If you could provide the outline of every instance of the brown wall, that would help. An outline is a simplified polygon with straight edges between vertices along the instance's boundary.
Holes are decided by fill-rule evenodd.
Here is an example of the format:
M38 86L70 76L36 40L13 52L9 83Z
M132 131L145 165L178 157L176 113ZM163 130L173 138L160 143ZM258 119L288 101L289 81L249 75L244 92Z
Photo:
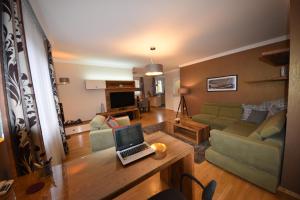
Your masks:
M289 85L288 107L287 122L287 128L285 148L283 169L282 174L282 186L296 193L300 194L300 133L300 125L299 121L300 117L300 56L300 11L300 0L291 0L290 23L290 40L291 44L290 53L290 62Z
M242 103L259 103L265 100L271 100L284 97L286 92L286 85L285 81L277 82L251 83L251 84L244 82L251 80L257 80L274 77L278 77L280 74L280 67L274 67L260 61L259 58L262 52L270 50L279 47L287 47L289 42L281 42L279 43L265 46L218 58L184 67L180 69L180 76L181 86L187 87L191 89L191 94L187 95L186 98L187 104L190 114L198 114L201 106L204 102L219 102ZM228 75L238 75L238 91L234 92L207 92L206 84L207 78L212 77L225 76Z

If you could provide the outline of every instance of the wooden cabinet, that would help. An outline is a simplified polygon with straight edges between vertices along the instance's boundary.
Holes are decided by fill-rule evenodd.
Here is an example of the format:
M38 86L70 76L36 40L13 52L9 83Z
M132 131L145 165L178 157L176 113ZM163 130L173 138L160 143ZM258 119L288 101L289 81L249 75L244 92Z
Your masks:
M90 90L105 89L119 89L134 88L135 90L135 82L133 81L116 81L98 80L85 80L85 85L86 89Z
M121 89L128 88L135 89L135 81L106 81L106 88L109 89Z
M90 90L105 89L106 87L106 81L104 80L86 80L85 83L86 89Z

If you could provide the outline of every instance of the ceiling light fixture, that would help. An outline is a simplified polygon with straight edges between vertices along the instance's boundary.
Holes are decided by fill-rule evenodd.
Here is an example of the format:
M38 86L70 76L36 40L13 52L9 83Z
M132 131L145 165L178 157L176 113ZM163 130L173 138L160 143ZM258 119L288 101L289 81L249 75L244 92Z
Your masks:
M161 64L154 64L152 59L150 56L151 64L146 65L146 71L145 75L150 76L155 76L162 75L163 73L163 65ZM155 51L156 49L156 47L150 47L151 52L152 51Z

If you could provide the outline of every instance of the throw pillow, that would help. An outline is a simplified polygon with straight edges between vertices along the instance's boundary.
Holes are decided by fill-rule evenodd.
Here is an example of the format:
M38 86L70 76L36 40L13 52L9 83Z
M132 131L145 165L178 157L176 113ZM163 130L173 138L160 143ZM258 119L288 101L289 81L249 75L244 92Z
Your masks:
M92 120L90 123L91 129L92 130L100 130L102 126L105 122L105 117L100 115L96 115Z
M268 107L266 103L264 102L258 105L250 104L242 104L243 110L243 112L241 120L247 120L250 115L252 111L252 110L263 111L268 111Z
M262 137L263 138L267 138L272 136L280 132L284 126L285 125L286 117L286 113L285 111L281 111L268 119L263 128L261 129L260 134Z
M287 109L287 105L286 100L282 98L282 99L273 100L268 102L269 104L269 113L267 117L268 118L278 113L279 112Z
M255 131L248 136L248 137L253 139L256 140L262 140L262 138L260 134L256 131Z
M249 116L246 121L249 122L253 123L260 124L266 119L268 112L269 111L264 111L252 110L250 115Z
M108 125L110 128L115 129L120 127L120 126L116 120L116 119L110 116L106 119L107 126Z
M243 110L243 112L241 120L247 120L247 119L251 113L252 109L253 109L253 105L250 105L242 104Z

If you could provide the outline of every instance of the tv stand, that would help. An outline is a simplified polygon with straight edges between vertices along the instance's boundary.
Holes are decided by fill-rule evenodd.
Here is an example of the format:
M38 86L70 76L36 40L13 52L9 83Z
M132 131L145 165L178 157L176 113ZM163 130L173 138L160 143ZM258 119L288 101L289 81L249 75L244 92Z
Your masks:
M100 113L95 114L97 115L101 115L106 117L110 116L114 116L122 114L133 113L134 119L140 119L140 113L138 109L139 108L128 108L126 109L125 107L125 109L113 111L106 112Z

